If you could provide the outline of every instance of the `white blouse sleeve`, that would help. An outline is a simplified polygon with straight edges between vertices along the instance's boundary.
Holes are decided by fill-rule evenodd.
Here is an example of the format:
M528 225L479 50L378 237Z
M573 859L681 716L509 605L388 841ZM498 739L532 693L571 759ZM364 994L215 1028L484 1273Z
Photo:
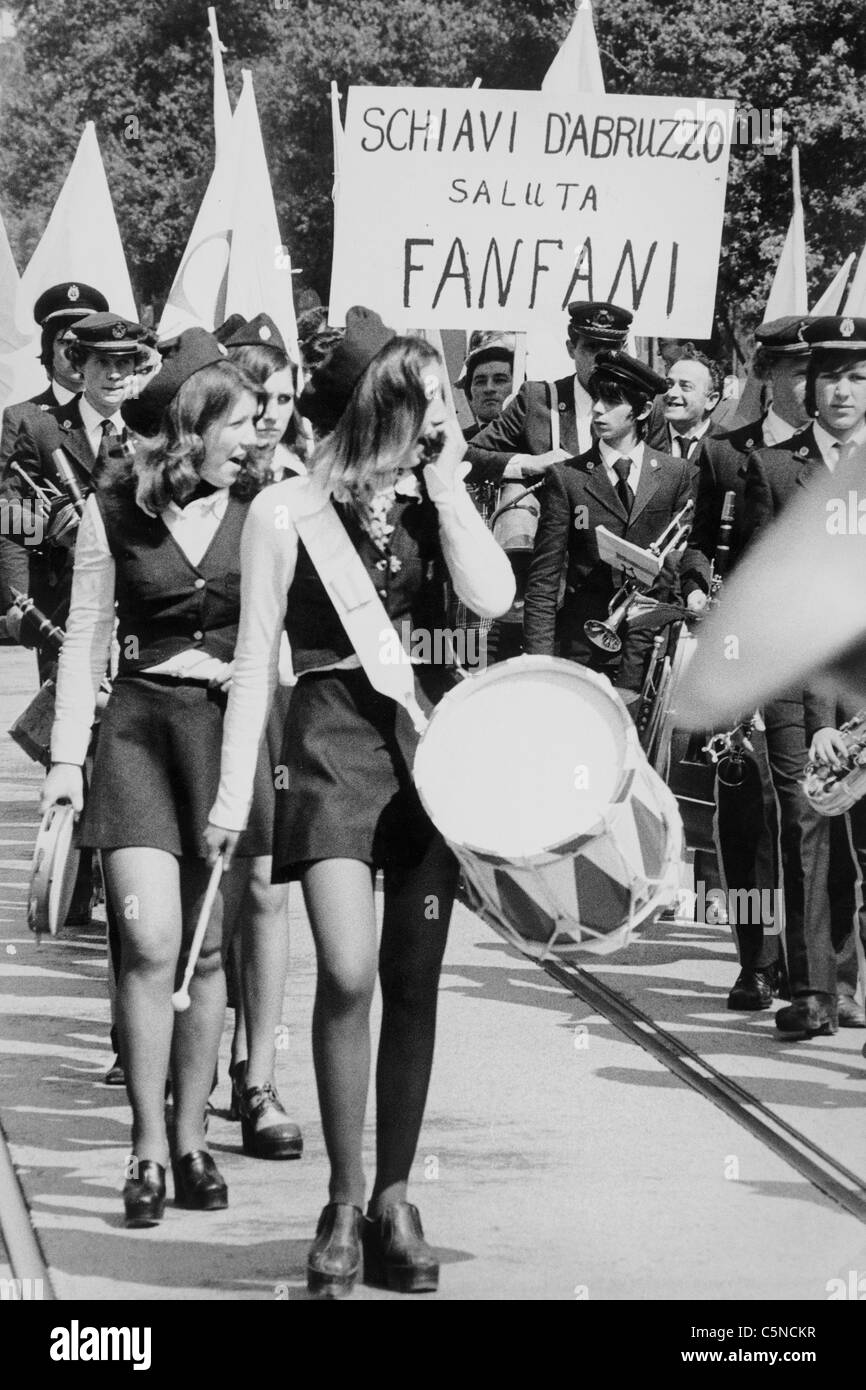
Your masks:
M51 761L83 765L87 754L98 692L108 666L114 622L115 566L95 496L91 495L87 500L77 536L70 610L58 666L55 715L51 739Z
M297 535L283 490L292 483L268 486L252 503L241 538L241 606L239 630L223 735L220 786L209 820L223 829L240 830L245 826L251 804L258 750L278 678L280 648L288 591L294 577L297 549Z
M469 470L468 463L460 463L455 472L444 476L435 465L427 465L423 471L428 494L437 508L442 549L457 597L481 617L495 618L506 612L515 599L515 580L510 562L475 507L462 479Z

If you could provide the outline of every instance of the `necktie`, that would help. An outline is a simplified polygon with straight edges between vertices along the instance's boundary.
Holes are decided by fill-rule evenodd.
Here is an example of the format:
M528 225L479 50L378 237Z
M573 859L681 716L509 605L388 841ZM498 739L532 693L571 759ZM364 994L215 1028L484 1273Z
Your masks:
M680 436L678 441L680 452L680 457L684 459L688 459L693 446L697 442L694 437L688 436L684 437Z
M834 445L834 449L836 453L836 468L839 469L843 468L849 459L855 448L854 443L850 440L845 442L837 441Z
M617 476L616 492L627 514L630 514L634 499L634 494L629 484L628 479L631 468L631 459L620 457L615 461L613 466Z
M94 481L100 479L112 459L113 447L119 437L118 432L112 420L105 418L101 422L102 437L100 441L93 472Z

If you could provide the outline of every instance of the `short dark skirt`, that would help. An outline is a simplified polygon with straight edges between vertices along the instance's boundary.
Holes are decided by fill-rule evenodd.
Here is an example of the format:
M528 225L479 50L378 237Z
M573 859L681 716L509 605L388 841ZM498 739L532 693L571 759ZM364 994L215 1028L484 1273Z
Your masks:
M421 861L437 833L415 791L411 770L419 738L404 708L374 690L362 670L318 672L302 676L295 687L282 750L287 786L277 784L273 847L273 881L282 882L296 880L309 862L331 858L359 859L377 868L413 867ZM419 702L428 712L454 680L451 672L436 668L419 668Z
M138 846L160 849L177 856L205 856L203 833L218 789L223 720L227 696L198 682L134 676L117 678L101 720L92 779L78 833L80 845L104 849ZM250 820L236 852L244 858L270 854L274 807L274 783L267 737L260 748Z

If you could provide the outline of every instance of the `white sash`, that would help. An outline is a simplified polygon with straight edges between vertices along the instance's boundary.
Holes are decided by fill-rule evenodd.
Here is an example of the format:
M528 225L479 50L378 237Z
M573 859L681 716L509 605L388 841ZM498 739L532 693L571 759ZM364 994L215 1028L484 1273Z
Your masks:
M417 732L422 733L428 722L417 701L412 663L404 649L366 569L329 498L309 476L287 489L291 516L318 575L337 613L365 673L376 690L400 703L407 711Z

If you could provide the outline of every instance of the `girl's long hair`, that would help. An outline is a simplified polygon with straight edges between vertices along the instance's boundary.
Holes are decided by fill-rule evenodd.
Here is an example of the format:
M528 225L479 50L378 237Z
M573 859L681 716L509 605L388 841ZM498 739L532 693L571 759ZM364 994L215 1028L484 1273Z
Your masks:
M369 362L333 432L316 446L311 471L324 490L332 494L335 500L356 511L392 482L417 441L432 396L430 368L441 365L439 354L427 341L415 338L394 338Z
M258 394L262 394L266 382L274 373L289 368L291 372L293 391L297 398L298 370L283 350L270 343L240 345L228 348L229 358L256 386ZM281 442L303 459L306 452L306 437L296 404Z
M231 362L221 361L209 365L196 372L182 384L164 413L159 433L152 438L140 439L130 466L130 476L134 482L136 503L147 512L155 516L166 510L172 501L181 506L198 484L205 455L204 434L211 425L228 418L242 395L247 393L257 398L259 393L256 383ZM232 488L232 495L246 497L259 489L256 481L246 476L244 471Z

